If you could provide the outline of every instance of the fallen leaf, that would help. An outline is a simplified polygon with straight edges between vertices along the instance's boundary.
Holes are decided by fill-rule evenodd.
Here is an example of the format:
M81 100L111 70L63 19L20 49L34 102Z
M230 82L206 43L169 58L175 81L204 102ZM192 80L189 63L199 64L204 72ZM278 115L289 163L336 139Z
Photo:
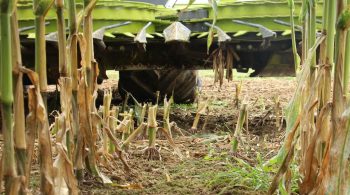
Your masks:
M137 183L133 184L126 184L122 185L118 184L112 184L113 186L118 187L124 189L141 189L145 188L141 185L143 184Z

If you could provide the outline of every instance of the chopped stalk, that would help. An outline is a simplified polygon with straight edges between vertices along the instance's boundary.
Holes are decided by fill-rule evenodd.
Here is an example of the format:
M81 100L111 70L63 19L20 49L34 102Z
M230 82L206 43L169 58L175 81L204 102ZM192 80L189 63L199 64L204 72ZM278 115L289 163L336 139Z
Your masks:
M149 107L148 114L148 129L149 143L148 147L145 152L145 154L148 160L160 160L160 156L159 152L155 147L156 141L157 123L156 119L157 105Z
M202 102L199 103L197 110L197 112L194 119L192 126L190 130L192 133L196 133L197 131L199 120L201 115L206 113L205 112L205 111L209 104L209 100L207 99L206 101Z
M123 149L129 145L131 141L133 141L136 137L137 136L140 134L144 131L145 131L146 127L147 127L147 123L141 123L141 125L133 132L131 134L123 143L122 148Z
M238 119L234 133L233 138L233 140L231 142L233 152L236 152L238 147L238 140L239 142L241 132L243 128L243 126L246 120L247 114L247 104L243 103L240 110Z

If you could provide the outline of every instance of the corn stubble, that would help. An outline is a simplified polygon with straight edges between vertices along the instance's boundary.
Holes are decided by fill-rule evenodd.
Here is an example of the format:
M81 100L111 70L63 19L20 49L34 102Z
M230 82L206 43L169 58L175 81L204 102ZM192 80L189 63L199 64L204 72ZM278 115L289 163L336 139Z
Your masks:
M301 16L304 28L303 35L303 47L302 68L297 77L297 89L292 99L287 112L287 135L283 146L276 159L281 165L269 189L269 194L273 194L277 189L282 193L290 193L287 184L291 179L290 163L295 162L299 165L300 182L299 189L300 194L349 194L349 174L348 170L350 149L349 145L350 119L350 110L348 97L349 67L349 60L346 54L350 52L348 33L350 25L350 9L344 4L348 1L329 0L324 2L323 27L321 36L316 38L315 13L317 2L313 0L304 0ZM316 65L316 50L320 46L320 55L318 65ZM334 66L333 89L331 82L331 72ZM291 9L295 3L290 0Z

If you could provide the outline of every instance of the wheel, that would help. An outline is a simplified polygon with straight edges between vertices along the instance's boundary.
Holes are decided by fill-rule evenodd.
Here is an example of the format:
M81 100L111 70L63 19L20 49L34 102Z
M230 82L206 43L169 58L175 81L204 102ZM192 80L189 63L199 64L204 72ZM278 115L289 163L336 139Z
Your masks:
M197 71L189 70L178 70L175 69L171 70L153 70L131 71L119 71L119 78L118 89L120 94L124 99L126 91L132 94L137 100L141 102L145 102L149 101L154 102L156 101L156 91L160 91L160 100L162 100L166 94L168 98L174 93L174 101L177 103L192 103L195 99L196 93L197 75Z

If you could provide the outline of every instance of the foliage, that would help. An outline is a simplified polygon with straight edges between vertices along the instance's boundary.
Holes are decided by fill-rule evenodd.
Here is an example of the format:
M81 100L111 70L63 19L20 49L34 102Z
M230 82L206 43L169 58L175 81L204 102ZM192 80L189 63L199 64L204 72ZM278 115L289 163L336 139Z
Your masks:
M349 89L344 88L344 82L348 80L349 75L344 74L345 60L344 56L348 53L346 45L347 41L347 33L350 19L349 12L345 7L344 2L332 0L326 3L324 9L327 13L324 14L323 20L324 34L316 39L316 32L315 25L316 21L315 12L317 3L312 0L304 0L302 17L303 25L303 51L302 70L298 76L298 86L294 96L291 102L291 108L301 108L288 113L292 117L287 119L287 123L291 128L287 133L284 146L281 150L280 155L283 159L280 163L280 167L271 184L268 194L273 194L278 188L283 193L289 193L288 188L291 178L290 171L291 167L290 165L294 158L299 166L299 174L301 178L299 189L301 194L349 194L349 173L343 170L348 169L349 157L348 143L349 129L349 105L345 97ZM331 76L330 71L333 64L333 53L336 54L334 69L333 92L331 92ZM320 59L320 64L316 67L316 50L321 44ZM336 26L336 39L334 42L333 33ZM337 24L335 19L336 7L338 17Z
M217 9L218 11L217 1L215 0L209 0L209 4L210 4L212 8L214 13L213 20L211 26L209 30L209 32L207 40L207 52L209 53L210 48L213 42L214 34L214 25L216 24L217 16Z
M230 163L230 161L226 166L226 171L217 173L209 182L208 185L211 189L215 189L218 194L225 194L235 192L239 192L240 190L256 192L257 194L266 193L268 190L274 175L278 170L276 166L268 167L268 168L263 165L264 160L260 156L258 152L257 157L258 164L254 166L250 164L239 158L233 157L234 162ZM292 185L292 192L297 192L298 190L297 182L299 178L298 177L298 168L296 164L291 164L293 174Z

